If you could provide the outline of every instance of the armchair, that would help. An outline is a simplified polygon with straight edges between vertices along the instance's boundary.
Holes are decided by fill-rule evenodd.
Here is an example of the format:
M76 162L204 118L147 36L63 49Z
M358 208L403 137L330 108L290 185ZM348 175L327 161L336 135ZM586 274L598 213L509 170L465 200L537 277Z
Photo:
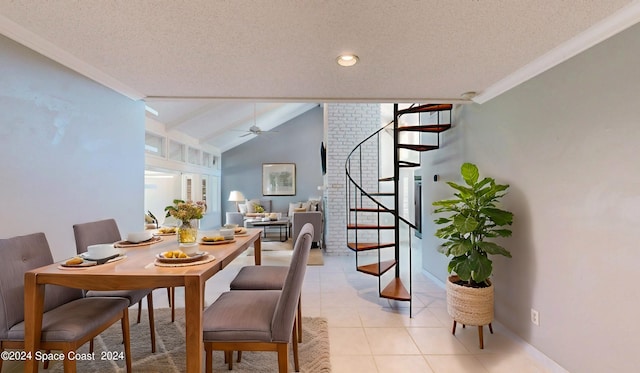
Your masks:
M314 232L312 241L314 246L322 248L323 244L323 217L321 211L307 211L303 212L294 212L292 216L292 238L295 243L301 231L303 226L307 223L313 224Z

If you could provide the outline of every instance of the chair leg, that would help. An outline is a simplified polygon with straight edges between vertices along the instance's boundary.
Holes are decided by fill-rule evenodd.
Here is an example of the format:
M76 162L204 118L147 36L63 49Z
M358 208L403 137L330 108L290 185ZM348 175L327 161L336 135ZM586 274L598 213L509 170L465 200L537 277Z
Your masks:
M138 308L137 321L138 325L141 321L141 313L142 305L142 301L141 299L138 303Z
M43 367L45 370L48 369L50 361L47 358L43 363ZM1 373L2 365L2 359L0 359L0 371ZM46 350L46 354L48 354L52 351L50 350Z
M281 373L287 373L288 371L288 344L286 343L281 343L277 345L278 363L278 372Z
M128 373L132 372L132 362L131 357L130 340L129 317L129 313L127 308L123 312L123 316L121 321L122 329L124 344L125 354L126 368Z
M298 337L298 342L302 343L302 318L301 299L301 295L300 295L298 303L298 311L297 309L298 316L297 314L298 320L298 334L297 339Z
M292 347L293 351L294 363L295 372L299 372L300 368L299 367L298 346L298 343L296 329L300 329L300 325L298 321L294 321L294 326L292 334Z
M94 352L94 340L93 337L90 341L89 346L89 352L92 353Z
M212 354L212 350L208 344L205 344L205 355L206 373L212 373L212 365L213 361Z
M63 364L64 370L65 373L76 373L77 369L76 368L76 360L74 359L69 359L69 355L70 357L71 355L69 350L64 350L63 352L65 357L64 358Z
M242 351L240 351L242 350L238 351L237 358L237 362L240 363L241 361L242 355Z
M225 360L227 361L228 365L228 370L232 370L233 368L233 352L232 350L230 351L225 351Z
M171 314L171 322L174 322L175 320L175 289L176 288L172 287L170 289L170 296Z
M150 292L147 296L148 315L151 341L151 352L154 353L156 352L156 346L155 325L154 314L153 299L152 292Z

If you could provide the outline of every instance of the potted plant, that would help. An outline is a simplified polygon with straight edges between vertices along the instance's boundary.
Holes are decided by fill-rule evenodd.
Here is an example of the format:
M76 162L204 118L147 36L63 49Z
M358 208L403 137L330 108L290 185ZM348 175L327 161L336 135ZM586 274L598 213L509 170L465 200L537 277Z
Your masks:
M493 318L493 306L494 290L490 278L493 268L489 255L500 255L511 257L510 252L498 244L489 240L494 238L511 236L512 231L507 227L512 224L513 216L511 212L498 208L498 203L510 185L496 183L493 178L484 178L480 181L478 168L474 164L464 163L461 167L461 176L467 185L462 185L452 182L447 182L455 191L454 198L433 202L436 214L445 214L434 221L441 226L434 235L445 240L438 250L449 257L448 272L453 274L447 280L447 310L454 321L453 332L455 334L456 321L466 325L477 325L480 335L480 348L483 348L482 326L488 324L491 331L491 322Z
M197 220L202 218L205 211L206 205L201 201L196 202L190 201L186 201L175 199L171 205L164 208L167 213L166 217L171 216L181 221L181 224L178 228L178 235L177 233L178 242L182 244L195 244L197 236Z

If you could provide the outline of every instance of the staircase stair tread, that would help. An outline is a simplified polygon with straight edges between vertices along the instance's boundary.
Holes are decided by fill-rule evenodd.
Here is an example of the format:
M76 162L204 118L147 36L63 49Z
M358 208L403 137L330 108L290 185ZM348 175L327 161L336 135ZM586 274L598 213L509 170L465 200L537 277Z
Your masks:
M409 113L431 112L438 111L442 111L451 110L453 105L451 104L426 104L424 105L414 106L406 109L398 110L398 115L401 115Z
M396 260L387 260L366 265L358 266L357 269L360 273L361 272L376 276L380 276L386 272L390 269L396 264Z
M434 124L430 125L426 125L406 126L398 127L398 131L403 132L421 132L436 133L440 133L445 131L451 128L451 124Z
M399 163L399 167L405 168L414 167L419 167L420 165L421 164L407 161L400 161Z
M417 151L429 151L438 149L440 147L437 145L433 145L413 144L398 144L399 149L400 148L407 149Z
M346 226L349 229L395 229L395 225L386 225L366 224L357 224L359 225L354 224L350 224Z
M382 248L394 247L396 243L390 242L386 243L370 242L362 242L354 243L356 242L351 242L347 244L350 249L354 251L364 251L377 249Z
M392 176L388 177L382 178L379 179L380 182L392 181L396 178Z
M373 192L371 193L367 193L371 196L393 196L396 194L392 192Z
M395 277L381 292L380 296L384 298L392 299L402 301L411 301L411 294L407 291L400 278Z

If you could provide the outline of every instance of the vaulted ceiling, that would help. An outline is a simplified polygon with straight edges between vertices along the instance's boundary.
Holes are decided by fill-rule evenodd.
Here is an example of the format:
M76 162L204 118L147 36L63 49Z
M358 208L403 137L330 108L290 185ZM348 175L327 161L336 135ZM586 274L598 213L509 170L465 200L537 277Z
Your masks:
M267 130L323 102L467 102L470 96L461 97L466 92L477 92L473 100L481 103L639 21L640 5L638 0L546 0L524 1L480 0L410 0L290 1L213 0L59 1L22 0L0 2L0 33L21 43L133 99L142 99L160 114L155 118L171 129L180 131L223 150L255 135L241 137L252 124ZM360 60L356 66L346 68L336 65L335 58L342 53L356 53Z

